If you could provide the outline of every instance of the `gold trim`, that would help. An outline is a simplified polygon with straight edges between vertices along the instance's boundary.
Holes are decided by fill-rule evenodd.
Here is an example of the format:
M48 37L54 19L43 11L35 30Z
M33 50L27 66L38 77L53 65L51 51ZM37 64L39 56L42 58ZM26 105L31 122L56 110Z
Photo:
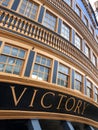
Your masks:
M78 116L75 116L67 114L62 114L58 113L57 115L57 113L43 112L34 112L20 111L6 110L0 110L0 119L29 119L27 118L32 119L45 119L60 120L65 120L69 121L82 123L87 124L89 124L90 125L98 128L98 122L96 122L87 118L82 117Z
M43 88L50 90L52 90L65 93L66 95L66 93L72 95L73 96L77 96L75 97L80 98L88 102L97 107L98 107L98 103L97 103L91 98L87 97L87 96L72 89L61 86L63 87L61 87L55 84L50 83L43 81L35 80L25 77L22 78L18 77L14 77L7 75L0 75L0 82L11 83L13 83L23 85L29 86L34 87L32 86L41 88L45 89Z

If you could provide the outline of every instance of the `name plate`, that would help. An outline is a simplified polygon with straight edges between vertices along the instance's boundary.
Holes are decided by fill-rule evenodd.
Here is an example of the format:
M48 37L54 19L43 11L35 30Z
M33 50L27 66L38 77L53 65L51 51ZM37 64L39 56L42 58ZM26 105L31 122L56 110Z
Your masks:
M51 90L38 87L22 85L9 83L2 83L1 81L0 86L0 110L19 110L21 111L44 112L48 113L46 112L54 113L67 114L84 117L94 121L98 122L98 107L95 106L90 103L85 101L80 98L78 98L74 96L67 94L66 91L63 93L56 91ZM48 120L48 117L47 118Z

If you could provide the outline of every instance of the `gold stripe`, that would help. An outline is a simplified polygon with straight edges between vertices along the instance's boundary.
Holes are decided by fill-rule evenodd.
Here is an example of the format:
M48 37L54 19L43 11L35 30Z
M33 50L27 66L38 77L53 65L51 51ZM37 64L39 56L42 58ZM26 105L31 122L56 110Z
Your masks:
M45 119L60 120L65 120L69 121L82 123L91 125L92 126L98 128L98 122L96 122L87 118L82 117L78 116L75 116L67 114L61 114L46 112L48 113L44 112L33 112L21 111L7 110L0 110L0 119L29 119L27 118L32 119Z

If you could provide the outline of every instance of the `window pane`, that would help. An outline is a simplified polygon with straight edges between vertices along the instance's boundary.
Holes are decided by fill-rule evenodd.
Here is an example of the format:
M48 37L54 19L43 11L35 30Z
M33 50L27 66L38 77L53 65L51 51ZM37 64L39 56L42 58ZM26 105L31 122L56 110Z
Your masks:
M46 58L43 57L41 63L41 64L45 65L46 63Z
M79 91L83 90L82 89L81 86L82 88L82 81L83 83L82 79L82 75L76 72L75 73L75 81L74 88Z
M77 81L82 81L82 75L78 74L80 73L75 73L75 79L79 80Z
M36 78L35 79L47 81L48 80L49 70L51 68L49 68L51 61L51 60L45 57L37 55L36 58L36 59L33 70L32 74L32 78Z
M77 81L75 81L75 89L81 91L81 82Z
M40 66L40 71L43 72L44 72L44 67L42 66Z
M85 54L89 59L90 55L90 50L88 46L86 44L85 47Z
M14 56L17 56L18 52L18 49L16 48L12 48L12 52L10 53Z
M30 0L26 1L28 0L23 0L23 1L20 7L19 11L22 15L23 14L28 17L34 19L36 18L38 10L38 6L35 2L34 4L33 1L28 1Z
M0 72L3 72L5 65L4 64L0 64Z
M59 78L57 83L58 83L59 86L60 84L60 80Z
M44 25L50 29L54 31L55 30L56 22L56 17L51 14L52 13L46 12L44 19L43 24Z
M51 65L51 60L47 59L47 61L46 65L49 66Z
M77 35L75 35L75 46L79 49L81 50L81 40L79 36Z
M90 89L92 86L92 85L90 81L87 81L87 85Z
M95 66L96 66L96 60L97 60L95 55L93 53L93 56L92 61Z
M78 16L80 17L81 15L81 11L77 5L76 6L75 10Z
M37 72L33 72L32 77L32 78L36 79L37 77Z
M23 58L24 58L25 54L25 51L24 50L20 50L19 53L18 57Z
M17 61L16 59L16 65L21 66L22 66L23 61L18 59Z
M61 86L64 86L64 80L61 80Z
M63 24L62 26L61 33L62 36L69 41L70 39L70 29L67 25Z
M10 46L4 46L3 51L3 53L8 54L10 54L11 48Z
M88 21L86 17L84 15L84 22L87 27L88 25Z
M15 59L13 58L9 58L8 60L8 64L15 64Z
M98 94L98 89L96 87L95 89L95 93Z
M97 102L98 104L98 95L96 93L95 95L95 102Z
M38 73L38 78L39 80L43 80L43 74L42 73Z
M23 60L19 58L24 57L24 55L25 51L23 50L24 51L21 50L19 54L19 52L20 48L18 48L11 46L5 45L3 49L3 52L1 56L0 54L0 63L3 63L5 67L6 68L2 71L5 72L15 74L19 74L20 70L22 67L21 67L23 64ZM17 57L18 53L20 57ZM2 65L1 66L2 68Z
M57 82L59 85L67 87L68 85L68 76L67 76L63 74L58 73L58 81Z
M46 73L44 76L44 80L47 81L48 81L48 75Z
M15 74L19 75L20 71L20 67L19 66L15 66L13 72L13 74Z
M0 47L2 45L2 41L0 41Z
M6 63L7 59L7 57L2 55L0 55L0 62Z
M91 97L91 91L88 87L87 89L87 96L90 97Z
M5 0L1 3L3 4L1 5L8 6L8 4L10 0Z
M20 9L19 13L20 12L22 15L24 12L24 10Z
M36 58L36 62L39 63L40 63L41 59L41 56L37 56Z
M60 64L59 67L59 71L66 74L69 74L69 68L66 67Z
M49 73L49 69L47 68L45 68L45 73Z
M39 67L39 65L35 64L34 66L34 70L36 70L37 71Z
M23 11L26 7L26 3L28 2L23 2L21 6L21 8Z
M5 72L10 73L12 73L12 66L11 65L7 65L5 71Z

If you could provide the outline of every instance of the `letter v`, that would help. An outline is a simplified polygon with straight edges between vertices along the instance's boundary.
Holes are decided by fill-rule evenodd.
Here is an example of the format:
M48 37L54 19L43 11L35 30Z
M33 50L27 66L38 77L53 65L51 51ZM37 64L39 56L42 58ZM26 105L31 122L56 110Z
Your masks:
M27 89L28 88L24 88L24 89L18 98L17 100L15 92L15 87L11 86L11 89L14 101L15 105L16 106L17 106L22 97Z

